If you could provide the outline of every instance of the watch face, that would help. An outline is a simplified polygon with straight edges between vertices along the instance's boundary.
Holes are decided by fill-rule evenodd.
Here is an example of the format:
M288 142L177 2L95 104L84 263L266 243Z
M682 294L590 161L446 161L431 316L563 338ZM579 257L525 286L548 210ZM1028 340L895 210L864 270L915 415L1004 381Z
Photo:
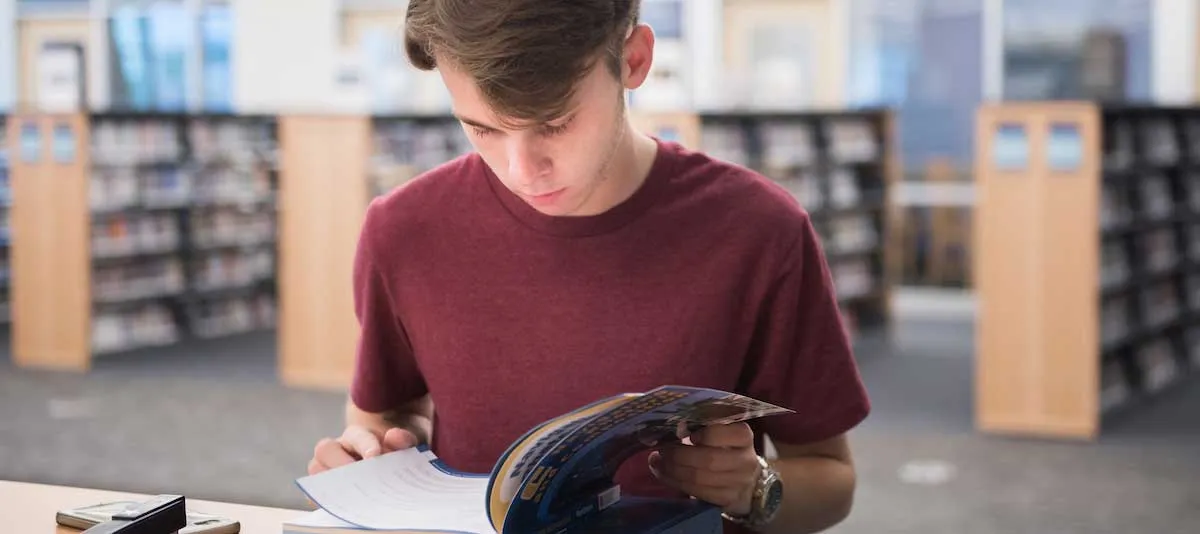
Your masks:
M763 508L768 516L773 516L780 508L782 504L783 490L783 486L781 481L775 479L767 488L763 498Z

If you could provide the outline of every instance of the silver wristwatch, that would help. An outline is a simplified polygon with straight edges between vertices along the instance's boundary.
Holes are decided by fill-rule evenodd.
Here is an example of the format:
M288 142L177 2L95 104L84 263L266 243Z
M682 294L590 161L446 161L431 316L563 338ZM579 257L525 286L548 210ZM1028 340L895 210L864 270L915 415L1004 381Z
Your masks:
M723 514L725 518L732 522L746 526L753 530L762 530L774 520L782 506L783 484L779 474L763 457L759 456L760 475L752 497L750 512L746 515L734 516Z

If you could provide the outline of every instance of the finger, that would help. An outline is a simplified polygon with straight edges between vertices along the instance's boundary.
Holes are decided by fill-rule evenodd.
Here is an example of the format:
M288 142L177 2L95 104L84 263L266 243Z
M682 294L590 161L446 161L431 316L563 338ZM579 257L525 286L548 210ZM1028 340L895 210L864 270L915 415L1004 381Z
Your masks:
M357 426L349 426L345 431L340 440L343 446L347 448L354 453L360 458L364 459L376 456L382 453L382 445L378 437L370 431L363 427Z
M389 452L411 448L418 446L418 440L414 433L402 428L391 428L384 434L383 445L385 450Z
M309 475L315 475L328 469L324 466L314 458L308 462L307 471Z
M726 425L712 425L703 428L691 435L693 444L714 447L741 448L754 446L754 432L747 423L736 423Z
M314 459L327 470L352 463L357 460L348 453L338 441L330 438L326 438L319 441L314 451Z
M739 504L741 497L739 488L735 486L714 486L692 481L678 479L670 473L662 459L657 453L652 453L650 459L650 469L653 475L666 485L693 497L724 508L729 508Z
M663 454L670 462L702 470L717 472L744 472L756 466L758 461L748 449L717 448L706 446L692 446L680 445L662 449Z
M662 473L674 480L691 484L713 487L730 487L741 488L748 485L749 475L749 468L736 469L717 471L680 462L677 456L663 454L655 467Z

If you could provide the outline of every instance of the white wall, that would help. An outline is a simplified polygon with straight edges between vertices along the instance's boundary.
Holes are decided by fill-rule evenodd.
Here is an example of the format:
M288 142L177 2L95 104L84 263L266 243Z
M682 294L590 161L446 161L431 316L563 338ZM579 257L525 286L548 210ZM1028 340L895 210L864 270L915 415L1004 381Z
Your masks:
M1190 104L1196 100L1197 69L1197 27L1200 17L1200 3L1196 0L1153 0L1152 29L1152 91L1156 102L1167 104Z
M15 0L0 0L0 110L6 111L14 107L17 91L18 56Z
M339 0L232 0L234 24L232 63L235 109L241 113L326 113L343 106L335 83L339 54Z

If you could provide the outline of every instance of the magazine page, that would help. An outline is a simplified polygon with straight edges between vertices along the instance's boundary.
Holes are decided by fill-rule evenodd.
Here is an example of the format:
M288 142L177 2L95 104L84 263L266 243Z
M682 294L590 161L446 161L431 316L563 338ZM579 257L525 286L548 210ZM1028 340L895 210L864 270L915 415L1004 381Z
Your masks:
M533 464L544 456L556 445L590 419L638 395L634 394L623 394L599 401L545 422L532 429L513 443L497 462L487 489L487 514L494 528L500 532L509 508L533 470Z
M618 501L619 489L613 487L613 477L623 462L635 454L654 448L680 442L694 431L709 425L741 422L791 411L741 395L710 389L675 386L664 386L623 403L613 409L589 419L573 431L536 462L504 519L498 531L523 532L549 525L565 524L585 518Z
M485 514L484 501L488 478L483 475L461 473L450 470L426 447L396 451L297 479L296 483L310 500L331 516L341 521L364 529L491 534L495 532Z

